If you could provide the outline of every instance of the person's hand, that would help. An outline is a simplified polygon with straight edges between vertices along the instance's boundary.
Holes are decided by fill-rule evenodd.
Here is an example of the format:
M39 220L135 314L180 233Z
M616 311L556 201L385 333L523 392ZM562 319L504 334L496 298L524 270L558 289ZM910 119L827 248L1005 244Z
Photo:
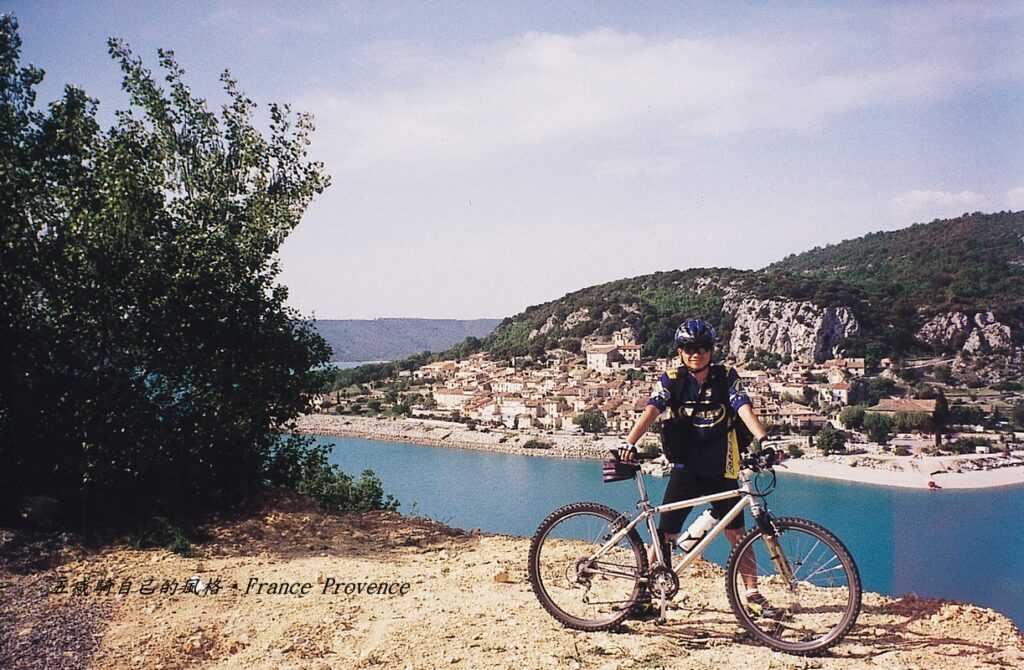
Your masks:
M751 443L749 449L752 454L758 454L765 448L780 440L777 436L767 434L759 438L754 438Z
M637 451L635 446L624 440L619 449L619 455L621 460L628 462L636 461Z

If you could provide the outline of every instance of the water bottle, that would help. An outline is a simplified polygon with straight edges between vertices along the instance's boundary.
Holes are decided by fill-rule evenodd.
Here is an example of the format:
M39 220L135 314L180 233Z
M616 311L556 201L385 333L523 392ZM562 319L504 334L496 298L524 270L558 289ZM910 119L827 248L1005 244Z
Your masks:
M677 538L676 545L684 552L689 552L700 542L711 528L713 528L717 521L712 514L710 508L698 516L682 535Z

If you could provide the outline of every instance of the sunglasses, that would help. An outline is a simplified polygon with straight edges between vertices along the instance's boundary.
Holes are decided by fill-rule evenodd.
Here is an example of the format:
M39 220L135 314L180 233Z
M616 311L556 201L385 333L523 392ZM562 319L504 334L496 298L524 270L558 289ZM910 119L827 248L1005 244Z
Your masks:
M704 353L708 353L712 350L708 347L699 345L685 345L680 348L687 354Z

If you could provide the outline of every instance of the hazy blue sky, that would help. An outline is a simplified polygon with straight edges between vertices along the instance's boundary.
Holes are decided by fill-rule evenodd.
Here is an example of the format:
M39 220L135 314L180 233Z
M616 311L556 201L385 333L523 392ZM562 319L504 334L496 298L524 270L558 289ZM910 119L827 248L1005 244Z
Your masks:
M320 318L369 318L381 316L500 317L589 285L661 270L704 266L759 267L795 252L881 230L977 210L1024 209L1024 3L805 3L587 2L497 3L279 2L0 2L20 19L24 59L48 71L40 102L56 98L65 82L75 82L100 100L105 119L124 104L118 70L106 53L106 37L121 36L155 68L157 47L174 49L195 91L217 102L219 71L229 67L254 100L288 102L316 116L313 155L325 162L335 184L316 202L282 251L283 280L290 288L293 305Z

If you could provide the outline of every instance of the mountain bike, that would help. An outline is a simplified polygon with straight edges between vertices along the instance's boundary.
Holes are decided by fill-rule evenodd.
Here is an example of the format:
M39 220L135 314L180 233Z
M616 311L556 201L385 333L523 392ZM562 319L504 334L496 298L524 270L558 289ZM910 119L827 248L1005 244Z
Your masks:
M553 511L541 523L531 541L528 570L532 588L543 607L565 627L586 631L610 630L622 623L638 605L650 598L661 607L659 622L664 623L667 604L680 590L679 576L744 508L751 507L754 525L731 550L725 569L727 599L740 624L760 642L780 651L803 655L819 654L838 642L854 626L861 607L862 588L858 568L848 550L836 536L817 523L801 518L772 516L764 500L775 488L776 452L770 448L744 458L735 490L654 506L649 503L643 470L639 462L618 460L618 452L612 452L617 477L605 481L634 480L639 490L638 513L633 517L596 502L575 502ZM732 498L739 500L672 569L659 542L653 541L653 565L636 527L645 524L651 538L658 537L654 515ZM746 599L751 581L771 606L769 611Z

